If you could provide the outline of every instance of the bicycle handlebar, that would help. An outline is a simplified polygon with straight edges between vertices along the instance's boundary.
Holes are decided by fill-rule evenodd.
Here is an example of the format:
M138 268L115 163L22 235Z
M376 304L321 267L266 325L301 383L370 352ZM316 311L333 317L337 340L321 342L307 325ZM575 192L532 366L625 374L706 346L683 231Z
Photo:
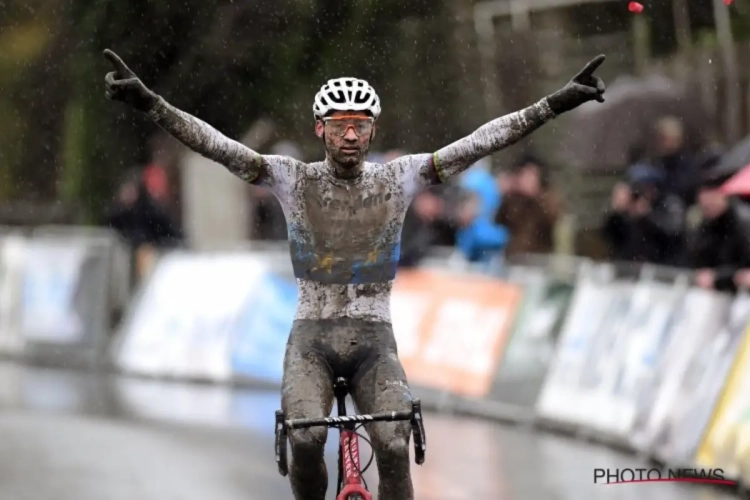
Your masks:
M415 461L419 465L423 464L425 459L426 445L425 433L421 409L421 403L420 399L413 399L411 411L398 411L386 412L370 415L346 415L335 417L308 419L297 419L285 420L283 410L276 411L275 439L275 455L280 474L285 477L288 473L287 458L287 430L308 428L317 426L338 427L349 424L376 422L410 421L411 426L414 437Z
M300 429L320 426L331 427L337 427L346 423L357 423L378 422L387 421L385 422L411 420L414 415L413 411L400 411L398 412L386 412L370 415L356 415L310 419L299 419L285 420L285 426L289 429Z

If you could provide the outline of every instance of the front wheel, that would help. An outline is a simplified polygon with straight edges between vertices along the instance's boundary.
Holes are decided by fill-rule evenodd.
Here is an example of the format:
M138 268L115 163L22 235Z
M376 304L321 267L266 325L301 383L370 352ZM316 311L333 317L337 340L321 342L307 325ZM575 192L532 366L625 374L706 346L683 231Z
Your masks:
M347 497L347 500L364 500L364 499L361 495L357 494L352 494Z

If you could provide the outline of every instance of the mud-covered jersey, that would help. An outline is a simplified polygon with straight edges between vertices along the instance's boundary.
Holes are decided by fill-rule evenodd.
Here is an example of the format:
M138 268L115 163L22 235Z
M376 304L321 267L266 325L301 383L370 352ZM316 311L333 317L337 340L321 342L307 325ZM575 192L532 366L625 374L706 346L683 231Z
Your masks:
M401 230L406 211L415 193L431 183L432 173L431 154L404 157L385 165L365 163L360 176L352 180L344 180L333 176L327 162L305 164L286 157L264 156L265 171L258 183L270 188L280 201L287 221L292 262L299 289L298 319L309 319L346 317L379 321L388 321L391 284L395 277L400 254Z
M545 98L531 106L488 123L470 135L432 154L407 155L384 165L365 162L360 176L352 180L335 177L332 168L326 161L307 164L288 157L258 154L245 146L224 136L209 125L161 100L148 115L165 130L195 151L222 164L244 181L268 187L279 200L285 214L289 236L291 258L299 289L296 319L328 319L344 317L374 321L390 321L390 294L399 259L401 231L406 211L414 195L431 184L442 182L464 171L479 159L517 141L554 116Z

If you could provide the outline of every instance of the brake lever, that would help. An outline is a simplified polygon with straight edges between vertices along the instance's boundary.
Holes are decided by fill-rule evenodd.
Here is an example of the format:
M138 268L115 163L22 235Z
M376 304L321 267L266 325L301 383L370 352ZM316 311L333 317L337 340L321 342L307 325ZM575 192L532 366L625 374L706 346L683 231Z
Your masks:
M287 451L287 430L284 417L284 414L282 410L277 410L275 413L275 457L279 472L283 476L287 476L288 472Z
M426 438L421 409L421 399L414 399L412 403L412 417L411 421L412 431L414 435L415 463L419 465L423 464L425 460L426 446Z

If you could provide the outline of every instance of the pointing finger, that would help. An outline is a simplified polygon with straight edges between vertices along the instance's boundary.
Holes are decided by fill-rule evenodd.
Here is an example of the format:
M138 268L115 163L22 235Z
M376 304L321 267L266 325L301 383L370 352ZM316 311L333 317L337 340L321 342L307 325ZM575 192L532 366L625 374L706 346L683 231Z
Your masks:
M579 72L578 77L583 76L591 76L596 69L603 63L606 58L604 54L598 56L593 59Z
M119 56L109 49L105 49L104 54L105 58L115 67L120 76L126 78L135 76L135 75L122 60Z

